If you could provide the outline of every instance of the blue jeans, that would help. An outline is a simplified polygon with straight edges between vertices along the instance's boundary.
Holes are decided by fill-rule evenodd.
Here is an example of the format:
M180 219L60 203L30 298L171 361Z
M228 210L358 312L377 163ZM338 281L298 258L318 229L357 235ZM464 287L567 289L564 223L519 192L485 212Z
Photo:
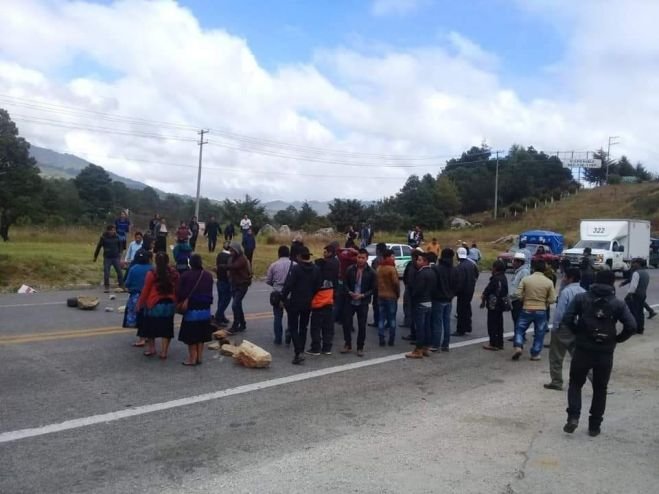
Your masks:
M514 347L519 348L523 348L524 335L532 322L535 330L533 342L531 350L531 356L536 356L540 354L543 348L544 342L544 337L547 327L547 319L546 310L522 310L519 317L515 330L514 343Z
M432 342L431 346L435 348L448 348L450 341L450 328L452 304L451 302L446 302L432 301Z
M284 309L281 307L273 307L274 325L274 341L278 344L282 342L283 332L283 319Z
M422 348L431 346L432 334L432 311L431 307L425 307L420 305L416 305L413 312L414 316L416 335L416 348Z
M237 286L232 288L232 295L233 299L232 306L232 310L234 318L232 326L234 328L238 327L245 328L246 322L242 302L248 290L248 286Z
M229 282L227 281L218 280L216 284L217 285L218 299L218 304L215 316L216 321L221 322L226 322L227 320L225 312L231 300L231 287Z
M397 299L386 299L378 298L379 316L377 320L378 326L378 333L380 338L384 340L385 334L385 320L389 327L389 341L391 342L395 341L396 327Z
M117 282L119 286L123 287L123 279L122 272L120 264L120 257L115 257L111 258L103 258L103 265L104 287L109 288L110 269L113 267L117 276Z

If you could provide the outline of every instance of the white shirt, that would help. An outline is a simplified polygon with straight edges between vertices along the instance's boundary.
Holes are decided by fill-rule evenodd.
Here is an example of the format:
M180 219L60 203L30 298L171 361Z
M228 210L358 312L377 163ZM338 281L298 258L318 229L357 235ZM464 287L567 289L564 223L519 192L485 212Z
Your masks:
M240 228L243 230L247 230L251 228L252 224L250 219L246 218L245 218L240 221Z
M638 287L639 281L639 275L637 271L634 271L634 272L631 277L631 282L630 280L628 294L635 294L636 291Z

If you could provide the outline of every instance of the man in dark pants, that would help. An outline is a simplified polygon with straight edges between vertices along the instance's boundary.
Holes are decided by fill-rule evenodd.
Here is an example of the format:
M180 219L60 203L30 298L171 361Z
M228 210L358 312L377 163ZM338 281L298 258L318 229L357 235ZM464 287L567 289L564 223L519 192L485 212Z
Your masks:
M96 262L101 249L103 249L103 261L104 291L107 293L110 287L109 280L111 266L115 270L119 287L124 288L123 279L120 261L122 248L120 239L116 232L115 225L108 225L104 233L99 240L95 250L93 260Z
M217 287L218 297L218 303L215 318L216 323L222 326L228 325L230 321L226 318L225 311L229 305L232 297L231 292L231 286L227 269L221 266L229 264L231 256L229 241L223 245L223 250L217 255L216 260Z
M467 333L471 333L472 329L472 312L471 303L474 295L475 285L479 275L478 268L467 256L467 251L464 247L457 248L457 255L459 263L456 269L457 287L456 286L457 304L457 326L455 331L451 336L463 336Z
M371 266L373 270L377 273L377 269L384 256L387 247L385 243L379 242L381 243L376 244L376 258L372 261ZM373 322L368 325L374 327L378 327L379 321L379 310L377 288L377 283L374 291L372 300Z
M403 280L405 289L403 296L403 302L404 322L401 327L410 327L410 334L407 336L402 336L402 339L407 341L414 342L416 338L415 324L413 314L412 302L411 298L412 288L411 288L414 281L414 277L417 271L416 261L419 255L422 251L416 249L412 251L411 261L406 265L403 276Z
M644 268L645 264L645 260L638 258L634 258L631 263L632 273L630 277L621 283L621 286L629 285L629 290L625 298L625 300L635 320L638 334L643 334L645 321L644 308L646 300L647 288L649 284L649 276L647 272Z
M432 341L432 295L437 286L437 279L434 270L430 267L429 262L430 253L420 253L416 260L417 271L414 277L414 281L411 287L412 292L411 294L416 331L416 340L415 349L405 355L406 358L419 359L430 356L429 348Z
M564 432L571 433L577 428L581 410L581 391L589 372L592 368L592 378L593 396L590 410L589 427L589 435L596 436L600 433L600 428L606 405L607 387L612 368L614 351L617 343L624 342L636 332L636 323L626 304L615 297L615 274L611 271L600 271L596 274L595 281L588 292L576 295L564 315L561 323L574 333L576 345L570 368L570 378L568 394L567 422L564 427ZM623 331L617 335L615 322L623 323Z
M368 309L376 281L375 271L367 264L368 256L368 252L364 249L359 249L357 257L356 264L349 267L346 272L344 283L344 287L346 294L344 313L345 317L343 327L345 345L340 353L350 353L352 349L353 316L357 314L358 329L357 342L357 356L362 357L364 354L364 347L366 331L366 322L368 313Z
M230 257L227 264L218 264L216 268L226 269L228 272L231 289L233 321L230 331L231 333L241 332L246 330L246 321L242 302L251 284L252 278L252 268L244 253L241 245L237 242L232 242L229 247Z
M296 260L297 264L293 265L281 292L283 303L287 309L289 331L294 347L295 356L292 363L299 366L304 360L303 354L306 342L307 329L311 312L311 302L314 295L320 286L320 269L311 262L311 255L307 247L302 247Z
M316 260L316 265L320 269L321 286L314 296L311 305L312 310L311 315L311 347L307 353L311 355L319 355L321 352L326 355L331 355L334 335L333 307L334 291L338 283L339 269L339 262L335 255L335 248L331 245L327 245L324 249L323 258Z
M216 247L218 234L222 233L219 223L216 221L215 216L211 216L209 221L205 224L204 235L208 237L208 246L209 252L214 252Z

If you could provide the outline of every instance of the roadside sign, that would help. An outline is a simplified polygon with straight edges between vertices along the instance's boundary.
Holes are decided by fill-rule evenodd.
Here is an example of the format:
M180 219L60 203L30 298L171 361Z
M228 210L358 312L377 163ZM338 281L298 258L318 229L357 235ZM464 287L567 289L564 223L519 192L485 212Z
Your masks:
M571 158L563 161L563 166L567 168L599 168L603 165L601 159L589 158Z

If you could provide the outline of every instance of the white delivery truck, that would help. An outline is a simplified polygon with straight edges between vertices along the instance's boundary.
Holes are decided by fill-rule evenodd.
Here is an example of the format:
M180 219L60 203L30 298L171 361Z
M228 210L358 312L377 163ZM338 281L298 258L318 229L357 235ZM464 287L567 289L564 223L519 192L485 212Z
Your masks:
M569 260L572 265L580 265L584 249L590 246L595 263L595 268L600 269L607 265L614 271L625 271L629 269L630 261L634 258L641 258L647 260L649 256L650 236L651 226L649 221L628 219L590 219L581 221L579 242L573 247L564 251L562 256Z

